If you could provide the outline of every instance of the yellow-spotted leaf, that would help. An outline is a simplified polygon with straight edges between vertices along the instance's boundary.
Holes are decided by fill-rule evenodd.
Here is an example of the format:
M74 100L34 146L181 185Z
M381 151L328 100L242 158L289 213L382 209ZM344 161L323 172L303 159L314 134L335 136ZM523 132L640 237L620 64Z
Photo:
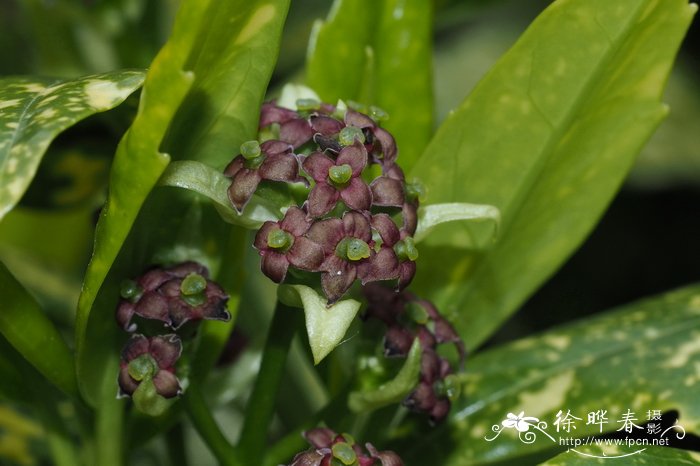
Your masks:
M62 80L27 77L8 77L0 79L0 220L19 201L32 180L45 152L54 138L63 131L88 116L114 108L121 103L143 83L145 73L137 70L126 70L88 76L72 80Z
M411 173L429 187L426 200L431 203L467 202L493 205L500 210L502 220L498 242L486 252L468 250L468 243L459 240L460 224L446 225L424 240L414 287L440 305L454 323L469 348L477 347L565 261L591 231L623 180L640 149L669 110L659 101L678 47L697 8L684 0L557 0L547 8L477 86L465 102L446 119Z
M641 428L657 413L678 412L677 430L660 430L648 438L666 439L700 432L700 394L697 389L700 379L700 284L625 306L602 315L480 353L470 359L462 379L462 397L454 405L447 425L428 435L415 449L438 464L457 466L503 462L517 465L524 458L535 454L567 448L558 439L583 438L624 429L625 417ZM455 445L452 449L442 448L441 437ZM527 430L516 428L518 418L530 426ZM565 431L566 421L558 422L568 414L571 422L569 432ZM597 412L603 416L590 415Z

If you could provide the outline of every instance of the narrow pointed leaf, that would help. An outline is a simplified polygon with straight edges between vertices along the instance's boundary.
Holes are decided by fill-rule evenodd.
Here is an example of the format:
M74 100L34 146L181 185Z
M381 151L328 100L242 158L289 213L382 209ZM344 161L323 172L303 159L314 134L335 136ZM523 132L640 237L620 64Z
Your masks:
M71 396L77 396L78 391L76 382L73 356L67 345L54 325L36 302L1 262L0 265L0 295L3 301L3 309L0 313L0 332L9 343L31 364L52 383L65 393Z
M18 202L31 182L44 155L52 140L61 132L88 116L114 108L124 101L129 95L141 86L145 73L137 70L125 70L82 77L74 80L64 80L23 77L7 77L0 80L0 220Z
M388 405L401 402L415 387L418 382L420 372L422 351L419 340L415 339L404 363L395 378L381 385L374 390L368 391L363 391L350 392L348 400L348 405L351 410L356 413L366 413Z
M305 315L306 328L315 365L321 362L335 347L339 345L360 308L361 303L352 299L339 301L328 307L326 298L311 288L303 285L281 285L278 294L281 301L290 306L303 308Z
M449 313L469 348L481 344L526 298L552 274L586 237L619 187L632 162L667 111L659 101L670 67L696 7L683 0L558 0L542 13L508 53L498 62L463 104L448 117L411 173L429 186L429 203L470 202L494 205L502 212L501 240L486 253L468 254L457 239L448 247L438 245L449 241L457 226L444 228L423 243L422 248L432 259L422 264L414 284Z
M695 387L700 377L700 286L696 285L625 306L602 315L480 353L471 358L463 375L462 398L455 403L448 424L427 438L425 444L416 445L417 451L446 434L458 445L451 452L425 451L425 455L438 454L449 465L486 464L501 461L519 462L517 458L559 447L542 433L537 433L537 440L531 444L522 443L513 430L506 430L491 442L485 439L495 437L493 426L500 426L508 413L524 413L547 423L546 431L556 439L560 436L583 438L620 429L622 416L628 409L635 414L637 426L646 423L648 411L678 411L678 422L688 434L700 431L700 395ZM568 411L579 418L571 432L557 432L554 423L558 410ZM607 409L607 423L587 425L588 413ZM676 437L673 431L666 435Z

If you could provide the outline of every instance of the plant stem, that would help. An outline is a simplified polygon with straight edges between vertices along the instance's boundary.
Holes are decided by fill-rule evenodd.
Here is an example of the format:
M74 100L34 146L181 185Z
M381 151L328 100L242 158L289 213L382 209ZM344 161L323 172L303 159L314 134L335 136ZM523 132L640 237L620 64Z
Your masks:
M283 377L285 364L294 335L301 322L302 312L298 309L290 307L278 302L272 321L263 353L263 357L258 376L246 408L245 419L238 447L242 457L249 464L258 464L264 455L269 426L274 414L274 406L280 383Z
M193 383L188 388L186 393L183 398L188 415L194 426L203 440L217 459L220 464L224 466L242 466L243 463L239 460L238 455L234 448L224 436L212 415L210 410L206 403L202 394L197 386Z
M121 466L123 462L123 438L124 404L115 395L114 379L110 377L105 377L100 392L100 403L96 412L96 464L103 466ZM118 361L113 357L107 364L106 374L118 374Z
M167 450L171 466L187 466L188 464L187 455L185 447L184 431L181 423L178 423L169 430L167 431L166 436Z

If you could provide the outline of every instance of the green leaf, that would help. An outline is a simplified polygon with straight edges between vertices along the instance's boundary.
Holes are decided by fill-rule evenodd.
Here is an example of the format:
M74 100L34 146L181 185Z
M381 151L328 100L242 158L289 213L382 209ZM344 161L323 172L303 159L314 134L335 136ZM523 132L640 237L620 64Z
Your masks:
M483 253L467 253L461 243L453 240L450 247L438 246L448 241L458 227L445 227L423 243L421 248L432 261L420 263L415 285L450 315L467 346L473 349L486 339L514 310L552 274L586 237L615 193L638 152L667 111L659 101L672 61L696 8L683 0L558 0L547 9L440 128L411 174L420 177L428 189L429 203L471 202L495 205L502 213L501 239L494 247Z
M58 331L39 306L4 265L0 262L0 295L3 301L3 310L0 314L0 331L7 341L31 364L52 383L65 393L71 396L77 396L78 391L75 376L73 355Z
M351 410L356 413L368 412L392 404L402 401L415 387L418 381L421 365L422 350L419 340L415 338L404 364L395 378L381 385L373 391L362 391L350 392L348 400L348 405Z
M265 221L276 221L283 217L282 209L289 206L278 206L272 202L255 193L241 214L233 208L227 194L227 190L231 183L231 179L227 177L221 172L197 161L180 161L171 163L161 177L158 184L162 186L169 186L183 188L203 195L210 199L222 218L229 223L251 229L256 229Z
M365 47L369 44L373 24L371 10L365 2L351 0L335 0L326 21L318 20L314 25L309 42L306 70L307 84L318 93L325 102L335 102L339 99L349 100L358 99L361 93L366 63Z
M221 170L238 152L240 144L255 137L258 129L259 110L279 52L279 43L282 29L289 5L289 0L259 0L255 1L211 1L201 24L193 51L186 63L195 74L194 84L174 120L165 145L175 159L194 159Z
M644 446L628 448L608 445L604 446L590 446L582 447L563 453L541 464L545 466L573 466L608 465L619 457L628 466L639 466L651 464L655 466L669 466L700 465L700 456L697 452L681 450L673 448L653 446ZM630 456L620 457L626 454Z
M462 203L448 203L444 204L435 204L423 206L419 209L419 220L415 235L416 242L424 240L434 228L443 223L458 221L465 221L466 235L457 240L471 249L480 249L491 243L497 235L500 221L500 211L494 206ZM474 222L485 222L489 225L485 232L469 230L469 225Z
M20 77L11 77L0 79L0 161L0 220L18 202L31 182L44 155L52 140L61 132L88 116L114 108L122 102L144 82L144 72L135 70L125 70L82 77L74 80L63 80Z
M410 169L429 141L433 127L432 56L432 3L428 0L379 0L370 3L352 0L336 0L326 21L317 21L312 31L309 46L306 71L307 83L327 102L335 102L339 99L359 101L379 106L390 116L384 126L395 136L400 152L400 163L404 169Z
M326 299L312 288L302 285L283 285L278 288L278 296L281 302L293 307L300 307L304 309L308 338L315 364L319 363L337 346L341 343L344 336L360 308L361 303L352 299L343 300L329 306Z
M535 443L527 444L520 441L513 429L505 429L494 441L488 441L509 413L535 417L548 423L546 431L555 438L562 436L580 438L601 433L601 426L587 423L588 413L607 409L608 423L602 424L602 432L614 431L622 427L621 418L628 409L636 414L636 425L646 423L648 410L679 411L679 423L688 433L700 431L700 395L694 388L700 379L700 284L628 305L605 314L477 354L468 362L466 373L462 374L463 397L454 404L448 426L441 428L416 447L417 452L444 435L457 444L451 451L442 451L438 445L423 454L445 456L445 465L487 464L502 461L516 463L518 458L558 446L540 432ZM559 410L567 411L579 418L571 432L557 433L553 423Z

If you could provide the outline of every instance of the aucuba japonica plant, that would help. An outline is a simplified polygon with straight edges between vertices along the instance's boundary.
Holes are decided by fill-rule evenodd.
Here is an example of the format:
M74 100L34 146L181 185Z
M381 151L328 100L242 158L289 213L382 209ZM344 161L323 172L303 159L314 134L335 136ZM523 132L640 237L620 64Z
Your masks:
M565 434L570 441L620 435L613 418L626 410L651 414L671 432L698 434L700 422L697 383L700 290L694 285L533 336L519 332L516 342L500 343L493 335L582 244L617 191L644 144L667 113L660 96L696 7L685 0L557 0L544 9L460 105L477 60L442 54L461 42L455 25L481 17L471 2L412 0L335 0L327 13L306 0L157 1L144 6L117 2L26 4L12 0L0 50L7 50L0 92L0 464L105 465L362 466L506 464L578 464L593 456L621 456L630 464L697 464L696 444L685 442L638 451L589 445L573 452L536 434L551 431L563 411L580 421ZM607 410L609 425L586 422L596 410ZM444 68L459 89L447 99ZM308 41L306 58L295 56L293 43ZM14 51L4 45L23 37ZM449 68L462 62L468 71Z

